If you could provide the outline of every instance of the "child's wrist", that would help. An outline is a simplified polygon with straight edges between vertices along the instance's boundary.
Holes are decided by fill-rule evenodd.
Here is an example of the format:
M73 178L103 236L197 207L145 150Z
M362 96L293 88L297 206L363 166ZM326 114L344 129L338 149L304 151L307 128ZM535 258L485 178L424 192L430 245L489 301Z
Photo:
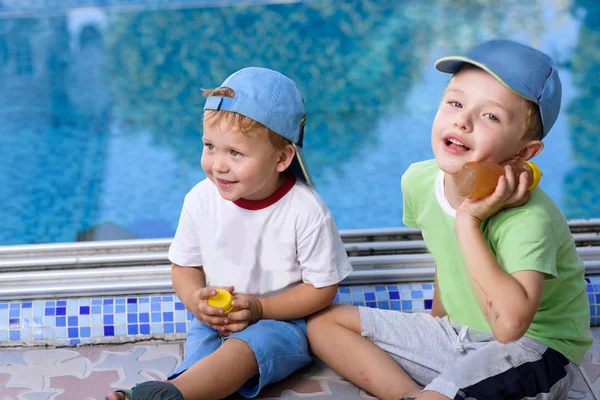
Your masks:
M482 221L475 217L469 214L462 214L456 216L455 223L455 232L458 236L461 232L472 230L474 229L479 231L481 226Z
M256 299L257 309L256 320L252 322L256 322L262 319L263 319L263 309L264 311L263 303L261 299L261 298L256 297Z

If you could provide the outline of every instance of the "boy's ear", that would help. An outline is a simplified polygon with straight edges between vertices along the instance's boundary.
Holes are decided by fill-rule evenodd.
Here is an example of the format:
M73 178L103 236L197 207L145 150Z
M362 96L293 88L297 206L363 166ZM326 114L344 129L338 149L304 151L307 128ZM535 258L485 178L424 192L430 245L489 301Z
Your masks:
M537 155L543 150L544 146L543 142L539 140L532 140L525 144L525 145L518 154L520 159L521 158L524 160L529 160Z
M276 170L279 172L283 172L288 168L292 161L295 155L295 151L293 145L289 144L282 149L279 154L279 158L277 162Z

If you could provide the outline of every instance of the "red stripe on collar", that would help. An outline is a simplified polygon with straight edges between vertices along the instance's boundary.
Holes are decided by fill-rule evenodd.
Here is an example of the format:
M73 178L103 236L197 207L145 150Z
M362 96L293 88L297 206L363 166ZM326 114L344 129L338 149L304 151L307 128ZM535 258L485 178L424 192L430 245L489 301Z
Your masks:
M285 180L279 189L276 190L273 194L268 197L264 199L255 201L251 200L240 199L233 201L234 204L241 208L249 210L260 210L268 207L280 200L284 196L292 189L296 182L296 176L292 174L287 174Z

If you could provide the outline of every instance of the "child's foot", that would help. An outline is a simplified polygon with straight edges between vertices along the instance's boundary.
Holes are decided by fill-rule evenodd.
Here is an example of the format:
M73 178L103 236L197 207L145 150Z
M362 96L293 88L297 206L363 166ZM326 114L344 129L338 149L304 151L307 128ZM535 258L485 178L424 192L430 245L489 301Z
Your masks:
M106 398L106 400L131 400L135 399L144 400L184 400L183 396L179 390L171 383L167 381L150 381L137 385L132 389L122 390L118 390L109 394Z
M130 400L130 398L127 394L123 393L128 391L123 390L123 391L112 392L107 395L109 396L106 396L106 400Z

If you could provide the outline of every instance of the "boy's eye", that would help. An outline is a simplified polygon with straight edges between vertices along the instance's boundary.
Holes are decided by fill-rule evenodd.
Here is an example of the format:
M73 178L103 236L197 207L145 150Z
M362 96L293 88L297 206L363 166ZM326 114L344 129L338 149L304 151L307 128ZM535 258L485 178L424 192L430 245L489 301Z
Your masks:
M214 145L213 145L209 143L205 143L204 146L210 150L213 150L214 149Z
M460 102L456 101L450 101L449 104L453 107L462 108L462 104Z
M237 156L242 154L240 153L239 152L235 150L231 150L230 154L233 156Z
M485 117L493 121L498 121L498 118L494 115L490 113L486 113L488 114L485 114Z

